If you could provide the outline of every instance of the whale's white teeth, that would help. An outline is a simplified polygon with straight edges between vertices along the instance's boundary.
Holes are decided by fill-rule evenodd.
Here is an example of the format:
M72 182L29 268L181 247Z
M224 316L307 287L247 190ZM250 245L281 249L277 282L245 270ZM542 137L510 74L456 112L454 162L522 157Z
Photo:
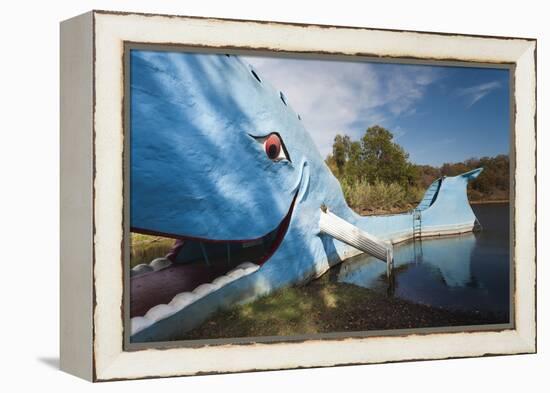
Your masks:
M171 300L170 305L178 309L181 309L185 307L193 302L195 298L195 294L191 292L183 292L178 294Z
M244 262L239 265L224 275L218 277L210 283L201 284L192 291L179 293L171 300L169 304L160 304L155 306L148 310L144 316L134 317L130 319L131 331L131 336L145 329L160 320L167 318L171 316L209 294L238 279L253 273L261 267L251 262Z
M132 277L146 273L154 271L158 271L168 267L173 263L169 259L162 257L164 258L157 258L148 264L143 263L135 266L130 270L130 274Z
M152 323L150 320L143 316L138 316L140 317L133 317L131 320L131 335L135 334L135 333L140 331L151 325Z
M150 266L152 267L154 271L158 271L166 268L170 266L171 266L172 262L168 258L162 257L161 258L157 258L150 262Z
M254 268L256 269L259 266L251 262L244 262L240 264L235 268L231 270L243 269Z
M207 284L202 284L200 285L192 291L196 296L197 294L197 298L201 298L217 289L216 286L210 283L205 283Z
M167 318L169 316L173 314L173 308L168 305L164 304L160 304L153 307L148 311L146 315L147 319L153 322L153 323L161 319Z
M328 209L325 211L321 210L319 225L321 233L328 235L359 250L369 254L385 262L392 263L393 255L393 249L392 244L381 240L367 233L356 226L328 211Z
M229 277L225 275L222 275L214 280L212 283L212 285L214 285L218 288L220 288L232 281L233 280Z
M131 269L130 274L132 276L140 275L145 273L153 271L153 268L148 264L143 263L135 266Z

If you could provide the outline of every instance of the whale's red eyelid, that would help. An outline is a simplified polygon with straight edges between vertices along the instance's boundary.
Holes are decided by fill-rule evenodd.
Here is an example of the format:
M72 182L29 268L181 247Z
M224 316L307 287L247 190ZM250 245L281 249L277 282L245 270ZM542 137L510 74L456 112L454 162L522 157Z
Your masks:
M261 144L262 142L265 153L270 160L275 161L291 161L290 156L288 152L280 134L276 132L271 133L263 136L256 136L249 134L253 138Z

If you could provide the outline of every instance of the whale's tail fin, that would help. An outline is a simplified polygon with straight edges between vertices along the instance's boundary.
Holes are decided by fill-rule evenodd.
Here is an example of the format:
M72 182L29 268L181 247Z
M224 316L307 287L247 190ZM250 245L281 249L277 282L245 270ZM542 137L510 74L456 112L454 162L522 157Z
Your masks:
M458 175L460 176L467 179L468 181L476 179L483 170L483 167L479 167L481 168L477 168L468 172L462 173L464 174Z
M445 180L451 178L442 177L435 180L426 190L423 197L414 210L419 211L425 210L432 206L437 200L442 189L442 186ZM466 172L452 178L457 179L457 183L452 192L457 194L461 194L465 193L468 182L476 179L483 170L483 168L476 168L476 169Z
M443 177L434 181L426 191L422 200L413 211L413 217L421 217L422 236L427 236L431 234L436 235L460 233L473 230L478 221L468 199L467 190L468 183L478 177L484 168L479 168L451 177ZM412 227L418 226L415 220Z
M437 198L443 179L444 178L438 178L427 188L422 199L414 210L422 211L430 207L434 203Z

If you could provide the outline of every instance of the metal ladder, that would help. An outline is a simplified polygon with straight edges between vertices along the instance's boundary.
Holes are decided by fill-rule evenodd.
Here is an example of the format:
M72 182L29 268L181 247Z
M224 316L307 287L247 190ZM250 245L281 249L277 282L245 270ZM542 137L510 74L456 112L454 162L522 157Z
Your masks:
M422 217L421 210L417 209L412 210L413 226L413 242L414 256L415 264L422 260L423 255L422 248Z
M413 240L421 239L422 235L422 217L421 210L417 209L412 210L413 226Z
M478 232L483 230L483 228L481 224L477 218L476 216L473 229L473 232Z

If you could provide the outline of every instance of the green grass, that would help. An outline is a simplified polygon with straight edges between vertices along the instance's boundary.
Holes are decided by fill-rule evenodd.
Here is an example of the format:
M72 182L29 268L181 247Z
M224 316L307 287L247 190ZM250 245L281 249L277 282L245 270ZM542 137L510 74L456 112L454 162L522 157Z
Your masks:
M168 252L174 243L173 239L156 236L153 236L131 233L130 240L131 245L130 258L130 267L133 267L142 263L149 263L154 259L160 257L164 257Z
M320 317L330 315L330 311L342 306L349 301L348 297L353 297L352 292L361 292L360 288L356 289L351 287L344 291L333 284L320 288L315 286L293 287L284 288L268 296L260 298L253 302L235 307L230 310L218 313L200 328L195 330L189 334L189 338L214 337L226 337L279 335L312 334L329 329L333 322Z

